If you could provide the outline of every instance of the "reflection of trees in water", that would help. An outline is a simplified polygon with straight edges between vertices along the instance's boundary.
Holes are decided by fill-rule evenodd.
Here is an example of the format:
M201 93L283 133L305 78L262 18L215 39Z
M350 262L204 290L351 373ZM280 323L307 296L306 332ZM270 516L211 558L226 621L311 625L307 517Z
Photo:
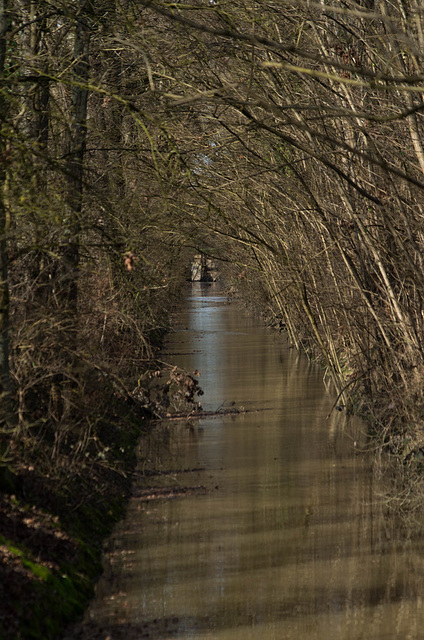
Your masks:
M285 345L278 336L257 326L256 321L242 316L237 306L214 308L205 307L218 364L215 370L202 371L202 387L206 379L205 394L216 379L229 398L249 399L264 411L212 418L196 423L163 423L156 428L143 446L141 458L159 466L163 471L204 466L209 474L219 476L219 491L196 497L195 503L182 499L160 509L153 520L158 544L151 543L149 559L157 550L159 567L166 552L166 569L161 578L168 610L178 610L181 600L190 602L190 614L179 618L192 633L191 619L197 630L213 629L216 638L256 639L261 624L266 637L342 638L348 640L365 637L419 637L419 606L423 584L419 543L409 535L411 530L399 528L399 514L390 511L376 466L367 450L368 440L363 424L357 418L332 410L336 394L323 386L321 369ZM207 358L203 332L195 344L196 367L203 369ZM158 518L164 518L160 533L157 528ZM170 472L163 481L169 486ZM159 568L152 573L157 582ZM246 628L246 616L252 623Z
M140 466L141 470L161 470L165 469L176 470L185 468L185 463L191 459L196 457L194 452L198 451L199 437L199 432L197 426L197 420L185 420L180 422L170 421L165 421L154 428L148 436L144 437L140 442L139 452Z

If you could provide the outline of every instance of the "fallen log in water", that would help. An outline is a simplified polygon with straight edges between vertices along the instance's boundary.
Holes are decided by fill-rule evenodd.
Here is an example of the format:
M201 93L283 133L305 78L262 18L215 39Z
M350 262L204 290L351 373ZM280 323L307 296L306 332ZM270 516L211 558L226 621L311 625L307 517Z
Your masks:
M186 495L190 495L196 493L207 493L207 488L201 484L196 486L174 487L175 486L157 487L151 487L144 489L135 488L133 495L137 500L148 501L162 499L170 499Z
M236 408L233 407L229 408L220 408L216 410L201 410L189 412L168 413L163 416L157 418L152 422L159 422L171 420L187 420L195 418L202 419L202 418L215 417L226 415L234 415L250 413L256 413L269 410L272 408L265 408L245 409L244 407Z

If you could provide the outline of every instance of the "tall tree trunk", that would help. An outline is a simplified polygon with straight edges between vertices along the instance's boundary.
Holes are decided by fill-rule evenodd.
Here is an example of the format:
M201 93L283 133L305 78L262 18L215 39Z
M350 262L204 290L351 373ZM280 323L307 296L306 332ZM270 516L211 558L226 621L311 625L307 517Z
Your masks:
M60 253L61 261L59 275L59 302L63 316L63 332L60 336L60 349L62 353L65 369L55 377L54 384L60 391L56 397L60 398L57 410L61 424L66 426L70 419L73 405L73 395L75 391L75 379L72 374L76 364L76 351L78 340L78 287L80 252L81 217L83 198L83 179L86 138L89 66L89 57L91 33L90 17L92 12L92 4L89 0L83 3L75 18L74 45L73 88L70 115L71 124L66 169L67 190L66 195L66 213L63 230L64 238Z
M0 137L0 251L0 394L10 394L9 355L9 293L8 270L7 240L8 218L7 209L5 201L6 164L7 150L7 141L4 137ZM6 55L7 51L6 38L9 22L7 11L8 0L0 0L0 77L4 77L6 65ZM0 96L0 127L6 121L8 106L4 91Z
M74 47L74 84L72 96L70 141L67 166L67 200L69 217L67 223L67 228L69 239L62 252L63 266L63 279L62 288L66 308L71 314L77 312L78 280L79 259L80 255L79 249L81 226L81 216L83 196L83 177L87 130L87 105L89 92L88 88L90 39L91 39L90 19L93 9L92 1L84 2L76 19Z
M43 222L39 212L43 210L46 205L47 197L47 169L49 133L50 105L50 81L51 65L48 48L48 27L46 15L42 15L43 9L35 0L31 0L28 4L28 16L24 16L30 25L28 35L24 43L26 47L26 58L28 62L28 74L37 78L34 83L29 89L26 98L27 106L27 129L26 134L37 152L32 156L33 170L33 183L35 188L33 198L35 215L34 222L35 246L40 248L35 252L31 275L33 282L37 284L34 289L34 298L42 308L49 304L52 285L52 280L50 276L54 262L51 256L48 257L44 247L49 230ZM28 299L29 308L32 303L33 299Z
M6 455L8 450L9 428L11 417L11 410L9 360L9 289L7 243L8 215L5 200L6 164L7 150L7 142L4 137L0 137L0 401L1 405L0 424L0 490L15 491L15 477L7 467ZM7 44L6 39L9 22L7 11L8 5L8 0L0 0L0 77L4 78L6 67ZM8 106L4 91L0 96L0 125L2 129L7 116Z

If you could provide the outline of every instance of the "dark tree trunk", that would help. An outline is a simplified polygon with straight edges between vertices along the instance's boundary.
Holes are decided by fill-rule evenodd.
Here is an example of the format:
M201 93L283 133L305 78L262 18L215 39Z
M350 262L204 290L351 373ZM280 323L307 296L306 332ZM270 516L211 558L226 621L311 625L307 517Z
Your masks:
M14 490L14 479L7 467L5 459L8 446L8 429L11 416L10 405L9 341L9 289L7 243L8 216L4 191L6 178L7 142L4 137L0 137L0 404L1 408L0 421L0 489ZM6 39L9 22L7 11L8 0L0 0L0 77L4 78L6 70L6 61L7 47ZM0 96L0 127L2 127L7 117L8 106L4 91Z
M8 270L7 239L8 217L4 190L6 178L7 142L4 137L0 137L0 393L9 395L10 391L9 358L9 293ZM8 0L0 0L0 77L4 77L6 68L6 59L7 47L6 39L9 21L7 10ZM6 121L8 107L4 91L0 96L0 127Z
M74 49L74 83L71 110L71 128L67 167L67 201L69 217L67 223L69 238L62 252L63 267L61 288L64 294L64 299L67 310L72 313L77 313L78 284L79 252L83 190L83 177L87 130L87 114L89 67L89 57L91 33L90 20L93 9L92 2L85 1L76 19Z

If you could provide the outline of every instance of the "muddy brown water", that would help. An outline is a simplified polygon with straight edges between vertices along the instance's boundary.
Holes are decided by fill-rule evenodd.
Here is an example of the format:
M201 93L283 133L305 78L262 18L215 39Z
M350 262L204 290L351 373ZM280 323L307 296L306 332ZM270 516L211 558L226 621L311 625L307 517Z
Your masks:
M244 413L210 416L191 422L183 421L161 424L140 447L140 475L156 467L161 473L137 481L126 519L118 526L107 548L104 577L99 581L95 598L76 637L116 640L126 638L245 640L413 639L424 638L424 547L421 536L413 538L387 515L387 500L369 456L362 453L366 442L363 423L332 410L336 395L324 385L320 368L290 349L283 336L265 328L227 300L219 285L194 283L188 292L187 303L167 344L165 358L190 371L200 370L204 409L212 411L222 407L244 408ZM161 499L146 499L146 486L164 487Z

